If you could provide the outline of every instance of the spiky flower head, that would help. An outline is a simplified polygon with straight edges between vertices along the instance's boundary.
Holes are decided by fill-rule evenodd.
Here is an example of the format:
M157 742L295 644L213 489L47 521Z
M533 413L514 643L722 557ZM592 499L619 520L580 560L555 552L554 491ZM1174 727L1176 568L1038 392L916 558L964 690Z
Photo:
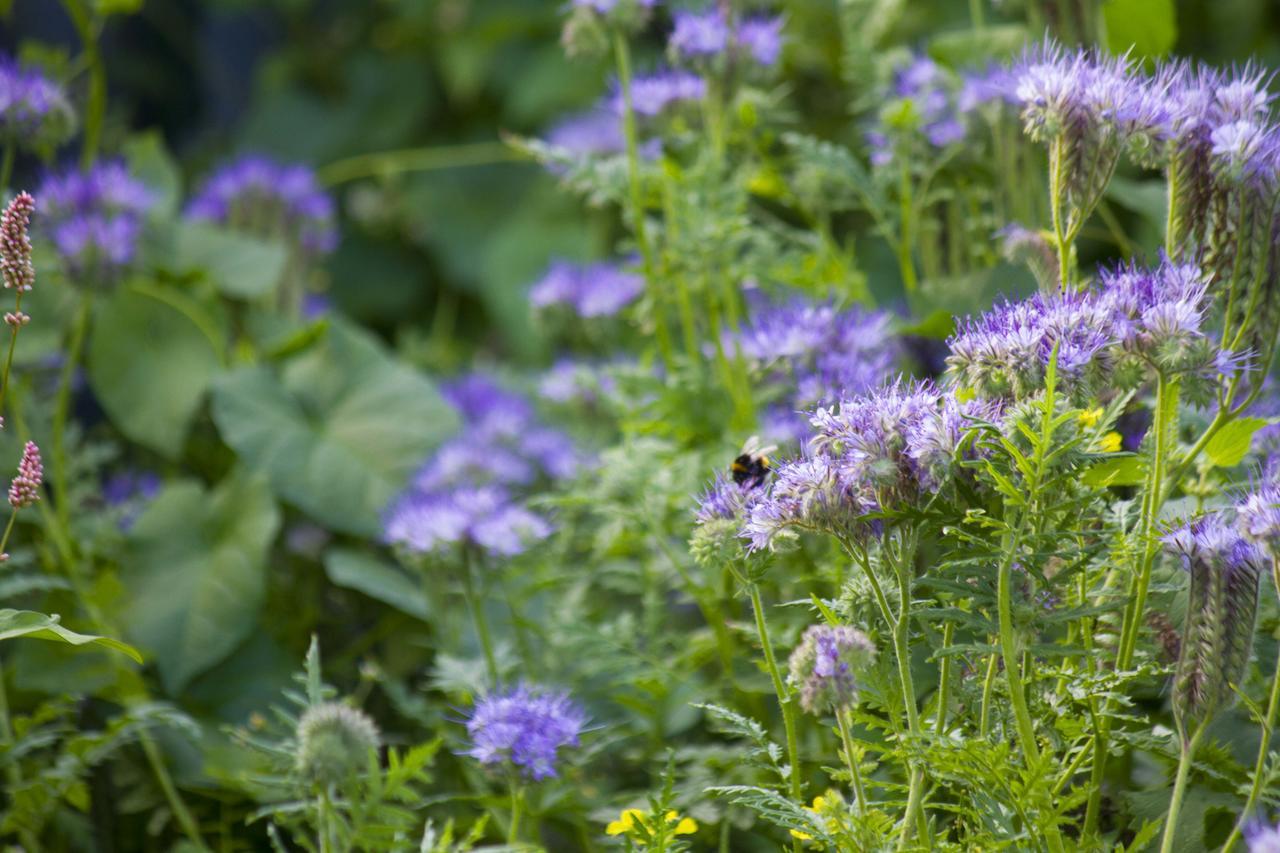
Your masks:
M21 192L11 201L0 218L0 271L5 289L11 288L21 292L30 291L35 281L35 270L32 261L32 247L29 235L30 218L35 209L35 201L29 193Z
M15 510L35 504L40 498L40 490L43 480L42 460L38 446L33 441L27 441L18 468L18 476L12 480L8 494L9 503Z
M377 727L370 717L361 711L339 702L326 702L308 707L299 721L296 734L298 749L296 769L298 775L306 784L325 788L343 783L364 770L368 765L370 752L378 748L380 739Z
M1221 513L1211 513L1192 520L1170 531L1164 538L1166 549L1178 556L1189 577L1189 596L1181 650L1174 677L1173 702L1175 717L1184 733L1234 702L1235 689L1246 668L1252 644L1262 553Z
M555 777L561 749L578 745L586 720L585 713L564 693L522 684L508 692L492 694L478 700L465 726L473 746L466 753L484 765L511 764L529 779L538 780Z
M75 118L69 101L62 87L56 82L36 70L26 69L9 57L0 56L0 139L11 145L48 150L66 140L74 130Z
M750 17L731 25L720 6L703 11L678 10L673 16L674 28L667 44L671 53L676 59L688 61L703 61L730 55L745 57L762 66L772 66L778 61L782 47L782 19L759 16Z
M1280 557L1280 485L1268 481L1246 495L1235 507L1239 527L1245 538L1267 551L1274 557Z
M800 692L800 702L805 711L814 715L829 711L840 711L853 705L857 701L858 678L873 663L876 651L873 643L858 629L848 626L815 625L808 628L789 660L789 683Z
M677 105L682 103L702 101L706 94L706 80L691 72L676 70L660 70L649 74L636 76L631 82L631 100L634 113L644 117L656 117ZM621 92L616 85L609 102L615 113L622 115L624 105Z
M50 235L71 274L94 283L111 283L132 262L142 230L143 217L155 200L149 189L131 174L122 162L100 163L87 171L72 170L47 176L37 194L42 226Z
M187 208L187 215L193 219L214 222L269 238L284 237L310 255L326 254L335 248L338 240L333 199L321 188L315 173L306 165L281 163L267 157L250 155L223 165L211 175Z

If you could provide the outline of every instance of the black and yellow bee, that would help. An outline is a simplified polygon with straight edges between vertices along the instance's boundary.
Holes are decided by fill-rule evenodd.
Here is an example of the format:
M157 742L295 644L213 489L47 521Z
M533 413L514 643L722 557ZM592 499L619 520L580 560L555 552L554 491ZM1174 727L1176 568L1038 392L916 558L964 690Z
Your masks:
M771 463L767 454L775 450L777 446L761 447L758 436L752 436L744 445L740 454L734 460L731 466L731 471L734 482L740 486L756 488L763 484L771 469Z

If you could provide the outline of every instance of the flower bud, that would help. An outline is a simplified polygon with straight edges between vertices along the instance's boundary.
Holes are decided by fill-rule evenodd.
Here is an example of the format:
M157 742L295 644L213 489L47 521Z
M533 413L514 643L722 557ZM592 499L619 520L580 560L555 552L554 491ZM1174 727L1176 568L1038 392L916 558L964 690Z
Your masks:
M367 766L369 753L379 746L379 732L373 721L363 712L338 702L327 702L310 707L302 716L297 729L298 751L296 767L299 776L309 784L324 786L342 784Z

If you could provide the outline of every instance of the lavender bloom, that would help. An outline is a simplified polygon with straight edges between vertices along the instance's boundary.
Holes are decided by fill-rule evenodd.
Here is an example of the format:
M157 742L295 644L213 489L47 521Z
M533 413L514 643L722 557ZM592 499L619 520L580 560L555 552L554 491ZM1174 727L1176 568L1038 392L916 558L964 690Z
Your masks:
M672 106L681 102L702 100L706 93L706 83L701 77L690 72L667 70L633 78L631 87L632 109L639 116L656 117ZM622 96L615 83L614 92L609 101L610 108L620 116L624 110Z
M706 491L698 499L698 505L695 515L696 522L701 525L714 520L739 520L749 506L753 497L759 495L762 490L751 482L739 483L720 470Z
M1248 853L1280 853L1280 826L1271 825L1262 821L1255 820L1247 824L1244 829L1243 836L1248 848Z
M15 289L19 293L30 291L35 281L35 270L32 261L32 247L29 236L29 225L30 217L35 208L34 199L26 192L18 194L9 204L0 218L0 275L3 279L3 287Z
M618 115L610 110L594 109L589 111L570 116L553 127L547 138L548 143L576 155L593 155L616 154L625 151L625 142L622 125Z
M514 437L533 420L533 408L523 397L500 386L491 378L477 372L441 386L442 395L461 415L469 432L487 436Z
M714 56L724 53L730 42L731 34L729 25L720 9L717 7L704 12L677 11L674 16L674 28L669 40L669 47L677 56L688 58Z
M604 365L578 362L568 358L560 358L545 374L539 384L539 396L558 404L574 404L593 405L604 397L611 396L616 390L616 383Z
M552 527L542 517L511 501L506 491L496 486L457 488L449 493L409 492L393 504L384 521L384 538L389 544L401 546L412 554L430 554L470 545L487 554L502 557L511 557L522 553L528 545L549 535Z
M32 505L40 499L40 490L43 480L43 468L39 449L34 442L27 441L18 468L18 476L12 480L8 493L8 499L11 506L16 510Z
M572 5L577 8L584 8L592 10L600 14L608 14L622 3L628 0L572 0ZM657 4L658 0L629 0L637 6L643 8L651 8Z
M127 532L134 524L143 506L155 498L160 493L161 483L159 476L152 472L142 471L123 471L113 475L106 480L102 488L102 498L107 505L122 511L119 521L120 529Z
M510 692L488 696L478 701L466 726L473 747L465 753L486 766L510 762L532 781L555 777L561 748L578 746L586 720L584 712L564 694L521 684Z
M43 223L72 275L110 281L132 261L142 226L142 219L153 201L150 191L139 181L131 176L123 163L111 162L98 165L86 173L75 170L47 176L38 193L38 208L44 219Z
M64 141L70 135L74 122L73 112L65 93L60 85L36 71L23 69L18 63L7 57L0 56L0 137L10 144L42 148L54 146Z
M530 291L530 300L537 308L546 308L555 305L567 306L579 316L585 318L612 316L640 296L645 283L640 276L624 271L615 265L607 263L576 264L565 261L553 261L542 279L537 282Z
M1280 556L1280 485L1267 483L1247 495L1235 507L1239 528L1246 539L1275 556Z
M740 23L736 35L737 43L761 66L770 67L776 64L781 54L783 39L782 31L783 23L782 17L747 17Z
M874 645L861 631L849 626L814 625L806 630L801 642L793 652L789 660L789 680L792 686L799 689L801 706L807 713L818 714L828 710L840 711L853 705L857 699L857 676L874 662L876 651Z
M1178 556L1190 577L1190 589L1181 651L1174 677L1173 702L1175 716L1184 733L1190 721L1203 721L1234 701L1234 690L1244 673L1252 645L1262 553L1221 513L1198 517L1169 532L1163 539L1167 549Z
M310 255L326 254L336 248L338 235L334 222L335 212L333 201L321 188L313 171L304 165L279 163L262 156L247 156L220 167L207 181L199 193L188 205L187 214L190 218L218 223L267 237L284 236Z
M413 479L414 488L423 492L433 493L471 484L511 486L529 485L538 476L533 464L513 449L500 442L482 436L478 438L469 433L463 434L441 445Z

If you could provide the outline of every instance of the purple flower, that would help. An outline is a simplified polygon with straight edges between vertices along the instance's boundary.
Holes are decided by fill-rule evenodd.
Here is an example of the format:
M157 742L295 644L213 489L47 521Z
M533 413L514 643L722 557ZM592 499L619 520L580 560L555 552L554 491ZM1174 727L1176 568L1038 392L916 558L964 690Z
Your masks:
M621 153L626 148L621 120L615 112L603 109L593 109L566 118L553 127L547 137L548 143L576 155L600 155Z
M674 70L664 70L645 75L633 77L631 88L632 109L639 116L656 117L675 104L682 102L703 100L706 93L706 83L701 77L690 72ZM622 96L615 83L614 92L609 101L610 107L615 113L621 115L623 108Z
M43 471L40 450L34 442L27 441L18 467L18 476L12 480L8 493L8 501L15 510L29 506L40 500L40 489L43 482Z
M1280 853L1280 826L1272 825L1260 820L1253 820L1246 825L1243 833L1244 839L1248 847L1248 853Z
M338 235L334 222L335 210L333 201L321 188L315 174L309 167L298 164L283 164L262 156L247 156L220 167L208 180L188 206L187 215L194 219L214 222L267 237L284 236L310 254L325 254L337 247Z
M572 0L573 7L590 9L601 14L607 14L617 7L622 0ZM658 0L630 0L637 6L643 8L651 8L657 4Z
M442 386L441 394L461 415L468 432L488 437L515 437L533 420L533 408L522 396L503 388L489 376L476 372Z
M761 488L750 481L739 483L722 471L717 473L711 485L698 499L698 506L694 518L699 525L714 520L739 520L754 498L762 492Z
M0 137L10 143L23 146L44 147L59 144L70 135L74 121L72 109L64 91L60 85L36 71L24 69L11 58L0 56Z
M506 491L495 486L457 488L447 493L409 492L392 505L384 521L384 541L418 555L442 552L462 546L472 546L487 554L502 557L511 557L522 553L530 543L546 538L552 530L546 520L512 501Z
M604 397L610 396L618 389L613 377L607 370L609 365L578 362L570 358L559 358L539 382L539 395L544 399L560 404L574 404L593 405Z
M853 705L857 698L857 678L874 660L876 652L874 645L861 631L849 626L813 625L806 630L801 641L789 659L789 682L799 690L801 706L810 714L819 714L827 710L840 711Z
M775 66L781 54L783 39L782 30L784 21L779 17L768 17L754 16L742 20L736 34L736 42L759 64L766 67Z
M555 777L561 749L578 745L586 720L585 713L564 694L527 685L520 685L509 692L486 696L477 702L465 726L473 746L465 753L486 766L509 762L530 779L537 780Z
M632 302L643 292L644 284L642 277L625 271L616 265L608 263L577 264L566 261L554 261L540 280L536 282L530 292L530 300L537 308L546 308L555 305L567 306L582 318L593 318L613 315Z
M729 25L720 9L717 7L704 12L678 11L674 14L674 28L669 40L669 47L677 56L688 58L715 56L724 53L730 42L731 36Z
M1267 550L1274 556L1280 556L1280 484L1266 483L1244 497L1235 507L1239 527L1246 539L1258 546Z
M47 176L37 194L39 211L43 218L41 224L49 234L72 275L110 281L133 260L142 227L142 218L154 201L151 193L141 182L131 176L122 162L101 163L85 173L75 170Z

